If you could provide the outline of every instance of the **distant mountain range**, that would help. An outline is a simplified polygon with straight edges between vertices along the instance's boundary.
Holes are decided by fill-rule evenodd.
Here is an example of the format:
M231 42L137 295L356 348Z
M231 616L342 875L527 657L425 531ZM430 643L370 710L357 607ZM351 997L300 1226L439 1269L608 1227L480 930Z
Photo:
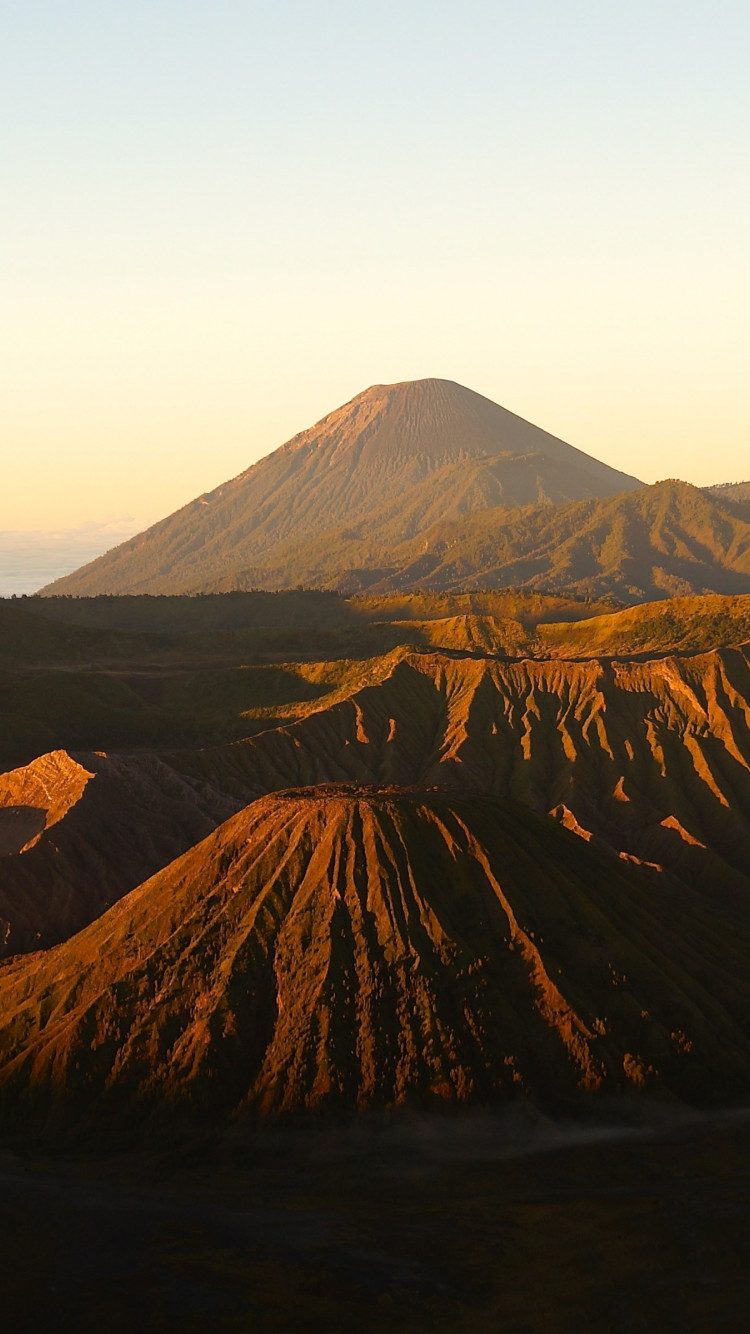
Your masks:
M750 484L727 484L701 490L675 479L647 487L634 477L612 469L458 384L440 379L370 388L232 480L84 567L42 589L43 594L206 593L248 589L325 588L345 593L514 587L616 599L627 604L679 595L750 593Z
M742 482L717 484L705 489L723 499L743 504L750 501L750 481L744 481Z
M614 495L641 485L637 479L609 467L470 390L449 381L432 379L370 388L236 477L71 575L51 583L44 592L76 594L140 592L178 593L278 585L290 543L319 538L346 561L348 541L377 540L386 546L418 539L438 523L454 522L478 510L558 503ZM283 570L282 584L298 582L294 570Z
M323 538L288 551L285 568L293 570L299 583L332 585L343 591L385 592L410 589L455 590L511 587L615 598L627 604L694 593L750 593L750 511L745 518L736 506L680 481L667 481L600 500L588 499L565 505L543 505L508 511L480 511L458 521L437 523L425 535L389 549L373 541L349 544L346 574L342 573L342 547L328 547Z

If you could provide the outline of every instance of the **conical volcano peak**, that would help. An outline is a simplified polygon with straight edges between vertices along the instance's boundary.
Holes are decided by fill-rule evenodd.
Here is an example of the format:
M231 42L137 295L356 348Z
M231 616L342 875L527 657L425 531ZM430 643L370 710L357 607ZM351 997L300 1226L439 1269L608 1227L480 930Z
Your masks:
M575 456L601 470L604 466L482 395L454 381L436 378L372 385L293 439L286 448L309 449L359 450L361 462L389 456L403 459L421 455L438 459L455 459L461 457L542 454L551 459Z
M237 476L81 570L43 591L84 595L104 593L186 593L319 584L320 553L301 557L304 569L295 566L299 545L314 538L324 553L333 551L336 565L345 573L351 553L340 539L376 540L388 551L397 543L422 536L437 523L481 510L613 495L641 485L636 479L609 467L477 393L450 380L432 378L370 387Z

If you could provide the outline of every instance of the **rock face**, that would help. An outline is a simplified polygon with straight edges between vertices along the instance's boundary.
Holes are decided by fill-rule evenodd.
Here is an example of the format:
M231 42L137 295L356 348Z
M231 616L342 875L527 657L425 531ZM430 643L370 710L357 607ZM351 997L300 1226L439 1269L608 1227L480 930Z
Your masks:
M81 799L88 783L93 775L64 751L56 751L40 757L28 765L4 774L0 786L0 856L26 852L38 844L44 831L60 822Z
M73 934L141 881L204 836L248 801L248 789L233 797L229 781L222 792L201 781L191 783L155 756L110 757L93 753L74 758L62 750L44 756L25 767L0 776L0 954L43 948Z
M333 545L344 542L338 561L346 562L347 545L363 530L389 544L416 537L436 523L493 506L514 506L610 495L641 485L638 480L597 461L475 393L450 381L432 379L371 387L227 483L71 575L55 582L44 592L82 594L143 592L176 593L268 586L262 570L274 570L288 558L280 555L286 544L333 530Z
M707 909L701 898L633 868L516 803L444 793L325 788L281 793L253 803L63 946L0 965L0 1095L4 1125L65 1124L69 1118L179 1116L215 1121L239 1111L266 1117L305 1109L525 1098L551 1109L574 1107L595 1095L650 1087L697 1101L719 1099L746 1087L750 1071L750 1044L745 1032L750 986L745 969L748 929Z
M219 785L229 774L259 791L325 781L427 784L513 797L607 843L621 855L657 863L707 893L742 899L750 893L750 650L739 648L645 662L496 661L414 653L395 661L388 677L296 724L226 748L175 757L187 775Z
M53 756L0 778L0 799L6 808L32 808L9 815L8 854L0 860L0 915L6 920L4 953L55 943L85 926L93 917L258 796L294 786L339 782L433 785L518 799L628 858L658 864L683 883L729 905L750 897L750 650L739 648L645 662L496 660L432 654L398 654L373 666L371 682L336 704L320 707L302 720L230 745L158 755L77 755L64 763ZM48 791L43 800L22 786L43 770ZM46 803L64 814L47 829ZM61 792L56 797L52 774L60 775Z

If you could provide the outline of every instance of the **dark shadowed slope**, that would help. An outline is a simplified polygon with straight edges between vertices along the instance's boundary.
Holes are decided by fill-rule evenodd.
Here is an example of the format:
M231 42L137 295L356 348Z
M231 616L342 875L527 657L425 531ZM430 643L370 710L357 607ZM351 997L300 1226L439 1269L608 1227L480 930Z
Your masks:
M159 673L166 682L165 669L205 673L206 668L237 668L265 662L284 672L311 672L310 660L327 659L329 672L336 672L334 660L374 657L400 645L538 658L700 652L750 641L750 595L691 595L620 607L613 600L548 594L509 588L466 592L421 591L345 598L329 592L253 592L185 597L38 598L30 600L36 618L68 625L73 644L92 627L110 631L132 626L163 624L170 634L123 634L119 654L89 655L87 666L106 671ZM34 688L18 704L12 697L13 686L32 667L35 680L69 662L70 642L61 649L52 643L13 666L0 702L0 734L15 719L32 707L43 718L46 708ZM102 720L99 742L106 747L118 745ZM57 743L65 748L88 746L71 735ZM97 671L88 670L84 684L92 688ZM136 733L144 745L151 739L145 730Z
M29 598L15 599L0 599L0 670L21 665L26 666L52 661L71 663L90 662L94 658L113 657L127 653L144 652L147 637L97 627L60 624L44 613L44 604Z
M649 879L523 807L474 796L317 789L284 793L253 804L62 947L0 965L0 1102L4 1127L83 1117L156 1106L211 1120L245 1108L267 1116L309 1108L357 1108L388 1103L528 1099L551 1108L573 1106L593 1094L663 1089L688 1099L712 1101L746 1089L750 1075L750 1045L744 1031L750 988L745 965L746 933L729 928L696 897Z
M259 568L276 568L275 547L337 527L356 534L357 526L389 543L412 538L434 523L489 506L555 502L616 493L639 485L638 481L586 455L477 394L450 381L430 379L368 389L235 478L73 574L55 582L46 591L72 593L183 592L251 586Z

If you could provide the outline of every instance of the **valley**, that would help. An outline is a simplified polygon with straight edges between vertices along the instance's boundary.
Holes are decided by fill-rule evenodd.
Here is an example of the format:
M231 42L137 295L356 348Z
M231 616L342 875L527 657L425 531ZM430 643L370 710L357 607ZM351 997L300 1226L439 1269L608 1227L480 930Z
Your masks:
M750 474L748 462L748 6L269 3L13 4L3 10L2 485L0 492L0 1334L34 1334L744 1334L750 1326Z
M745 1173L744 1111L750 1088L750 521L743 493L667 482L645 487L454 385L423 382L370 390L223 488L40 594L0 601L0 1129L11 1170L0 1174L0 1210L22 1202L18 1268L28 1266L28 1228L46 1236L42 1214L61 1170L70 1193L70 1269L56 1289L80 1302L81 1247L109 1234L101 1193L114 1187L130 1220L119 1231L117 1273L145 1264L165 1329L175 1327L200 1288L211 1328L237 1328L234 1313L254 1305L271 1328L304 1328L310 1309L331 1329L342 1314L376 1330L364 1293L397 1293L404 1328L487 1329L529 1311L532 1329L575 1329L579 1310L613 1311L602 1289L555 1290L560 1310L522 1300L491 1239L530 1277L540 1208L588 1246L624 1244L620 1309L641 1236L671 1237L664 1213L697 1153L711 1227L730 1197L710 1165L719 1151ZM382 1209L407 1153L419 1235L439 1235L464 1199L485 1231L461 1233L447 1286L404 1233L397 1262ZM381 1258L352 1261L342 1236L315 1251L317 1267L354 1265L359 1278L332 1305L311 1286L308 1233L322 1209L341 1210L344 1163L356 1163L363 1199L342 1227ZM624 1226L612 1213L627 1155L638 1182L661 1172L656 1197ZM253 1218L218 1215L205 1197L231 1179L258 1201ZM294 1248L278 1243L269 1190L306 1219ZM158 1197L170 1258L154 1233L152 1171L168 1181ZM506 1157L526 1159L542 1193L527 1197ZM482 1195L480 1179L514 1195L508 1206ZM422 1143L441 1146L420 1181ZM185 1208L202 1257L178 1229ZM602 1170L615 1193L601 1201L593 1177ZM565 1203L549 1192L551 1152ZM134 1250L133 1219L150 1239ZM387 1189L372 1165L386 1154ZM39 1190L17 1186L29 1166ZM461 1182L452 1155L469 1155Z
M323 596L319 631L351 637L383 635L388 651L377 656L270 662L285 631L283 616L312 618L322 594L267 595L263 622L216 632L236 665L187 664L205 630L195 630L195 619L248 621L255 599L177 599L157 612L174 629L161 637L116 626L77 626L68 619L63 649L56 638L63 624L15 603L35 626L35 658L5 673L3 742L9 767L0 784L4 857L0 894L6 952L61 942L250 802L269 793L324 783L423 785L519 800L654 874L674 876L697 890L708 884L727 906L745 901L750 860L750 668L747 649L750 598L693 598L588 616L596 606L521 593L344 600ZM77 613L85 621L146 619L152 601L84 601ZM92 635L105 636L108 660L75 661L80 645L90 652ZM43 602L69 617L75 601Z
M0 600L0 1132L0 1206L20 1216L17 1273L28 1271L30 1234L46 1237L45 1209L68 1221L69 1263L54 1289L96 1318L97 1287L81 1297L81 1251L116 1245L123 1284L135 1263L164 1328L176 1328L200 1291L210 1329L239 1328L250 1306L272 1328L338 1327L339 1318L376 1329L394 1292L405 1328L484 1329L528 1313L524 1328L574 1330L583 1310L605 1321L645 1309L625 1291L643 1239L673 1237L672 1285L684 1285L686 1246L664 1218L687 1174L706 1205L700 1247L736 1200L713 1165L719 1153L746 1175L750 1047L750 519L742 487L643 486L449 381L374 387L225 486L36 596ZM556 1287L553 1304L522 1297L505 1262L538 1281L532 1243L542 1217L605 1255L610 1274L624 1245L617 1311L601 1287ZM383 1205L405 1172L418 1235L440 1238L451 1217L459 1251L435 1266L404 1232L396 1258ZM641 1193L658 1177L654 1198L614 1217L626 1159ZM332 1305L310 1277L344 1272L357 1274ZM345 1201L348 1214L330 1244L309 1240ZM241 1213L222 1213L208 1198L233 1180ZM112 1232L102 1202L112 1188L128 1218ZM529 1195L510 1162L519 1154L537 1184ZM277 1229L302 1209L292 1249ZM725 1301L737 1274L723 1262L718 1280ZM353 1169L362 1191L356 1205L342 1184ZM457 1226L463 1201L482 1228ZM647 1281L649 1309L659 1307L655 1272ZM708 1289L690 1309L718 1310Z

